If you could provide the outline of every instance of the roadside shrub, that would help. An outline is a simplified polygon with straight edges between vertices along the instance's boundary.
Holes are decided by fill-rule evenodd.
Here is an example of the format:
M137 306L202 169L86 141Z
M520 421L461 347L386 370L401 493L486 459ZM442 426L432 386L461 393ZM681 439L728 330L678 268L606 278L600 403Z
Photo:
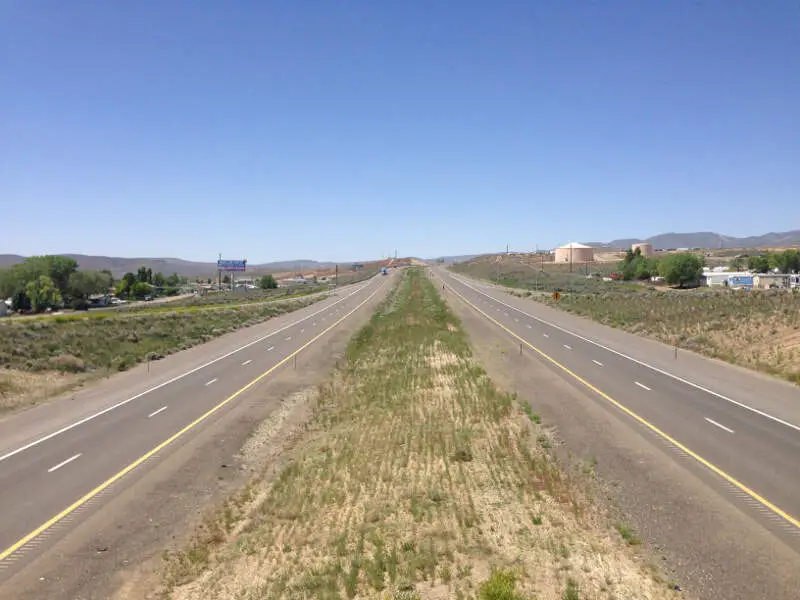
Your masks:
M53 369L64 372L76 373L85 372L86 368L84 361L70 354L66 354L50 358L48 362Z
M478 593L480 600L524 600L524 597L516 591L516 575L510 571L496 570L491 573L488 580L482 583L479 588Z

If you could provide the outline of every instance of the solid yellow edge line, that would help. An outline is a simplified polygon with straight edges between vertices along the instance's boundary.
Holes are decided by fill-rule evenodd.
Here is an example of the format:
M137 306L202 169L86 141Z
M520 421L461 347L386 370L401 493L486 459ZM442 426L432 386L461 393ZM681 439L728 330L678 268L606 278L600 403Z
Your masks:
M66 517L147 460L165 448L256 384L318 340L363 306L383 288L385 282L376 290L349 312L292 353L274 365L237 391L210 409L205 413L151 450L102 483L56 515L32 531L0 553L0 561L2 561Z
M472 303L450 285L446 284L448 288L469 306L557 367L655 433L727 481L800 530L800 521L709 461L676 440L636 413L597 388L562 364L509 329Z

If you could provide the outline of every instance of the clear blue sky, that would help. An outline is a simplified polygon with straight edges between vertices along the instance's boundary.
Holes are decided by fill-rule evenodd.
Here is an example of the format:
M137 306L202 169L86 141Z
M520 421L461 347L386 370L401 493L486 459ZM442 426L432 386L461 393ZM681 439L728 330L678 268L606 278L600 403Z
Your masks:
M157 1L3 0L0 29L0 253L74 252L124 256L171 256L200 260L246 256L252 262L299 258L346 260L388 254L426 256L552 246L569 241L603 241L675 231L709 230L736 236L800 228L800 10L793 1L462 1L443 0Z

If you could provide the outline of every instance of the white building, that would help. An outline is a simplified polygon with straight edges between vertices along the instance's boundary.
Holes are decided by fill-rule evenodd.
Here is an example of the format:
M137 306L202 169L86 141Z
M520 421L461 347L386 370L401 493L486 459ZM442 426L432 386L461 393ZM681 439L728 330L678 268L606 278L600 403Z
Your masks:
M710 271L704 271L702 278L706 286L715 287L739 287L742 285L745 287L753 285L753 278L754 274L748 271L740 272L734 272L728 271L724 272ZM740 285L740 282L749 282L749 284L745 283Z

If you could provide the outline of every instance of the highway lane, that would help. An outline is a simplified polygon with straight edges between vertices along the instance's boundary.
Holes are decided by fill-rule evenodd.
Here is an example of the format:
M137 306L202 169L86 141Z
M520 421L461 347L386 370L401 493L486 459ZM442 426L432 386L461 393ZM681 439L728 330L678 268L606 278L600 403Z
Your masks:
M708 463L699 462L744 494L750 506L754 506L788 532L796 535L800 527L800 428L787 418L786 404L800 400L800 391L779 382L771 382L753 373L754 385L761 390L758 410L746 403L750 398L723 399L712 390L700 389L690 381L675 377L641 364L651 359L647 354L623 355L612 348L592 343L585 336L572 334L564 324L553 325L537 317L538 306L533 302L514 299L493 286L485 286L436 268L435 273L453 290L517 338L525 351L530 351L528 344L540 350L552 366L582 385L588 384L606 400L635 414L634 421L658 430L660 438L674 440ZM784 413L779 417L762 409L771 405ZM683 355L681 361L702 361L698 357Z
M103 486L138 460L228 399L233 400L243 391L255 387L254 379L267 377L276 368L294 368L296 359L302 365L302 349L313 343L324 343L325 333L358 309L369 299L385 288L391 278L379 276L352 289L303 309L304 314L268 334L252 340L235 350L213 358L206 356L201 363L163 384L146 390L39 437L23 438L24 442L11 449L4 448L0 462L0 562L15 560L37 543L35 532L46 533L74 511L69 508L87 494L99 495ZM11 418L0 423L0 434L13 428L17 419ZM204 421L193 426L195 432L214 421L212 413ZM168 450L164 447L157 450L148 460Z

